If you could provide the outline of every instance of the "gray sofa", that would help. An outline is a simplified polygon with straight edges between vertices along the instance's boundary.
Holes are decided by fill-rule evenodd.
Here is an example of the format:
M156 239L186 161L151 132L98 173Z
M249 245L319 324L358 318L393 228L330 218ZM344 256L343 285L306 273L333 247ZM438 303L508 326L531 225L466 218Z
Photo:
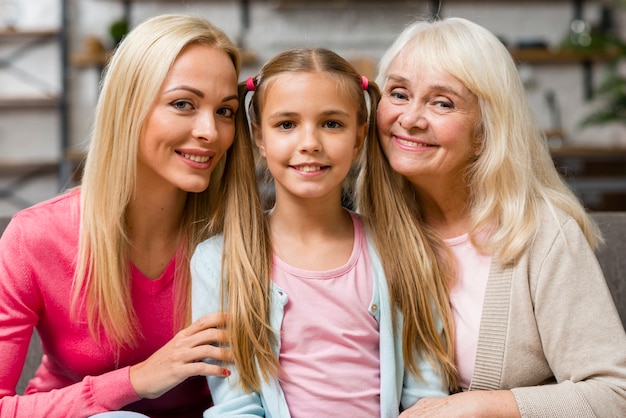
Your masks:
M606 279L623 323L626 328L626 212L597 212L592 214L605 235L606 243L598 252L598 258L605 274ZM22 394L28 381L33 375L41 360L41 349L36 331L31 342L30 349L18 387L17 392ZM0 218L0 234L9 222L8 218Z

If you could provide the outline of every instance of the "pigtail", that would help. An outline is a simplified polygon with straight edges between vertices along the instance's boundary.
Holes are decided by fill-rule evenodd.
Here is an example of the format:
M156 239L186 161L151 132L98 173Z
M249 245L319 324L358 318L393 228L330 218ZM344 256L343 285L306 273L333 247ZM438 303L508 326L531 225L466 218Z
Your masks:
M255 190L235 191L241 196L229 200L226 207L226 216L233 221L226 223L224 237L224 257L222 263L222 310L228 312L227 327L229 331L229 344L239 376L242 388L247 391L261 391L261 379L268 380L278 374L278 361L272 348L276 344L274 332L270 325L271 277L271 262L272 252L269 232L265 215L262 210L257 184L252 139L245 107L245 101L248 90L248 85L244 82L239 84L238 89L240 104L236 117L236 140L239 144L238 149L246 151L246 166L231 167L230 174L240 177L240 182ZM246 197L254 196L255 202L245 201ZM244 181L241 176L247 177Z

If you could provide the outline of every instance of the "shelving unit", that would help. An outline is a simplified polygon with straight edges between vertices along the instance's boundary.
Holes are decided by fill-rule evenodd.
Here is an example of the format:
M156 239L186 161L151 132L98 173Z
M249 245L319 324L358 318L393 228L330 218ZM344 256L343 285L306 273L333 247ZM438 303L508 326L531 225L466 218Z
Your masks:
M36 202L30 202L20 197L19 190L32 180L44 175L57 174L59 190L65 186L70 178L72 163L65 157L69 147L68 116L68 94L67 41L68 37L67 0L60 0L60 15L59 28L55 30L21 30L17 28L0 29L0 44L3 48L3 52L0 56L0 71L13 77L29 89L29 93L13 93L0 96L0 113L9 111L30 112L51 112L57 121L58 129L56 133L50 133L50 140L55 142L57 149L56 156L44 157L17 157L9 155L0 155L0 175L7 180L0 189L0 199L20 208ZM51 83L41 76L42 68L33 68L18 64L20 60L28 58L29 54L36 54L39 47L45 47L55 42L58 47L58 58L53 65L58 65L59 81ZM3 141L19 141L21 138L0 138Z

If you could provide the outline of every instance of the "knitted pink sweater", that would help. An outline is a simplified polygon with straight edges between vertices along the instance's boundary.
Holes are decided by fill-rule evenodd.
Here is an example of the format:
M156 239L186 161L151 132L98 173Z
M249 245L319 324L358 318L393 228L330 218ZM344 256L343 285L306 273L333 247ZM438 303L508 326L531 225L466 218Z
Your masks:
M100 344L90 335L84 310L75 318L70 316L71 286L77 252L80 192L73 191L17 213L0 239L0 365L0 417L84 417L100 412L125 408L153 416L199 416L210 405L211 401L205 378L189 379L160 398L153 400L140 400L129 382L129 366L144 360L173 337L173 276L175 264L173 259L160 278L151 281L132 266L132 293L134 308L140 321L143 334L136 349L122 349L117 363L112 349L105 343ZM29 384L24 396L15 396L15 388L22 370L32 332L35 326L41 338L44 355L35 377Z

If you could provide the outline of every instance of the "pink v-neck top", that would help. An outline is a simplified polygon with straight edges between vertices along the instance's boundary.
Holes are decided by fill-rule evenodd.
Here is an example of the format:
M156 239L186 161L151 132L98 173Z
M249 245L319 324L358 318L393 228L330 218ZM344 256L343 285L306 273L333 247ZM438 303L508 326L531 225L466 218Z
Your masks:
M79 216L79 192L71 192L22 211L15 215L0 240L0 365L0 408L3 417L60 416L84 416L125 407L154 417L165 416L189 417L199 416L211 403L205 378L190 379L158 399L141 401L130 384L129 367L144 360L173 337L173 284L175 260L171 261L161 276L155 280L148 279L132 265L131 272L133 305L139 319L142 333L137 348L123 348L116 360L113 350L105 343L99 343L92 336L88 328L84 309L80 310L76 318L70 315L71 288L77 251ZM44 355L35 377L30 381L24 396L15 396L15 388L21 373L32 332L35 327L41 338Z

